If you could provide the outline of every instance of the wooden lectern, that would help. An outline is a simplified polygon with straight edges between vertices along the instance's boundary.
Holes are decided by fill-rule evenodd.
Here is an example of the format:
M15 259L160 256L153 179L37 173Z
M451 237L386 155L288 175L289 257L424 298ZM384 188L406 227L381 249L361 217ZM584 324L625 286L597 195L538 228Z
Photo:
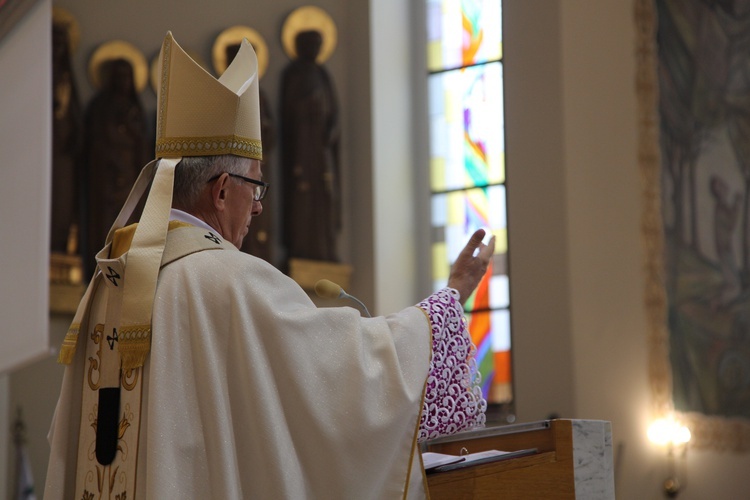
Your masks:
M431 500L450 499L573 499L614 499L614 476L612 452L611 424L605 421L583 420L553 420L486 428L428 441L422 445L422 451L426 451L454 455L490 450L511 451L535 449L534 454L442 472L429 473L427 477L429 493Z

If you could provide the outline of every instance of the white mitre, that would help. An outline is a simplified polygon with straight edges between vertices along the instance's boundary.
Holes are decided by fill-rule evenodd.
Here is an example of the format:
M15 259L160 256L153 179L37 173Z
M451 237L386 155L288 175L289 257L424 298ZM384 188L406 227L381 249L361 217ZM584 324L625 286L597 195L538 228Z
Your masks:
M250 43L245 39L233 61L221 77L217 80L192 59L176 42L169 31L163 43L160 56L162 74L158 97L156 158L232 154L262 160L257 57Z

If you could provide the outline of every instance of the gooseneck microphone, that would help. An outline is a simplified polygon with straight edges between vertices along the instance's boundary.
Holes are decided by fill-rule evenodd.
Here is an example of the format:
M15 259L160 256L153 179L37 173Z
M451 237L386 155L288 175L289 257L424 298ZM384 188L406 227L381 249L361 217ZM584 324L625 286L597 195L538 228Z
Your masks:
M320 279L315 285L314 290L319 297L329 299L337 299L344 298L352 300L359 305L366 316L371 318L371 315L364 304L360 300L344 291L341 286L326 279Z

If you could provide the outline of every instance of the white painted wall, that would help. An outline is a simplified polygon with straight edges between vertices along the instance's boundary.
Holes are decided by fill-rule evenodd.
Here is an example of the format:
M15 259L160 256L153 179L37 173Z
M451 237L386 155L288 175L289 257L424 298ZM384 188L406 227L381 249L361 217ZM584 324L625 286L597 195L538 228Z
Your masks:
M48 268L51 149L51 65L50 0L41 0L25 14L0 42L0 191L0 259L0 417L0 495L8 494L14 482L13 471L11 426L15 411L10 401L10 380L9 371L45 356L48 351Z
M0 214L0 253L2 260L0 267L0 334L3 347L0 351L0 372L7 371L47 352L48 268L51 150L51 61L50 0L44 0L35 5L0 42L0 73L2 77L0 104L2 115L0 122Z
M379 0L370 2L370 24L372 156L372 183L374 207L373 230L374 251L375 309L380 315L396 311L416 301L417 271L414 200L415 194L412 175L414 159L414 115L410 93L414 71L412 51L404 49L412 45L411 10L409 3L401 0Z

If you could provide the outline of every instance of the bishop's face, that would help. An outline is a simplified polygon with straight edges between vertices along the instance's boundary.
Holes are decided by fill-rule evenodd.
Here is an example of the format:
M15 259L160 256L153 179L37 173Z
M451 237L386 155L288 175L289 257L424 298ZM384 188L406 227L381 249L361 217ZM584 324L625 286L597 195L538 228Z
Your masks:
M260 215L263 209L261 202L254 200L256 185L237 178L232 177L228 187L229 191L227 199L227 225L224 237L233 243L237 248L241 248L244 239L248 233L252 217ZM243 175L251 179L260 180L262 176L261 171L260 161L255 159L248 159L248 169Z

